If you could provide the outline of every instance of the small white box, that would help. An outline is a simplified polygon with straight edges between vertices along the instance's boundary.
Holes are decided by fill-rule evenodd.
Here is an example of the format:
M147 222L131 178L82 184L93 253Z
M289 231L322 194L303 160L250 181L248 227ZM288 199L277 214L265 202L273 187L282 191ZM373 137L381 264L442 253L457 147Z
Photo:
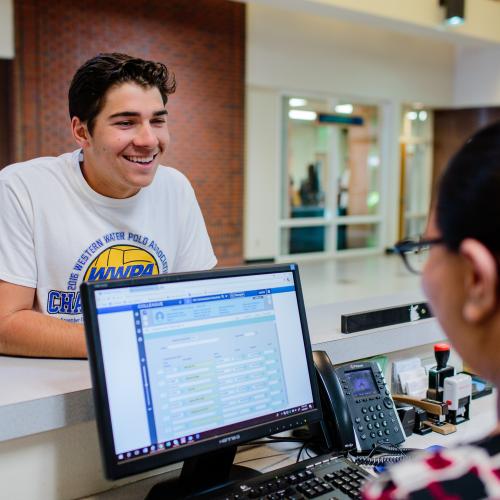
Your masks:
M457 411L460 407L459 402L465 398L470 398L472 389L472 380L470 375L462 373L444 379L444 383L443 402L447 403L449 410Z

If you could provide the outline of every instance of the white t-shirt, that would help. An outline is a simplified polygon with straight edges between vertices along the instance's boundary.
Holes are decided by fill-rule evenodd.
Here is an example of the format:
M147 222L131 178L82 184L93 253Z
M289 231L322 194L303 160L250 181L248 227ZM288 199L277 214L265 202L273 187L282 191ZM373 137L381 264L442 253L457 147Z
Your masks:
M128 199L114 199L103 196L92 190L81 173L78 150L58 157L44 157L9 166L0 171L0 280L29 287L36 288L35 309L58 318L74 322L82 322L79 286L82 281L153 275L161 273L211 269L216 261L201 212L191 185L184 175L172 168L160 166L152 183Z

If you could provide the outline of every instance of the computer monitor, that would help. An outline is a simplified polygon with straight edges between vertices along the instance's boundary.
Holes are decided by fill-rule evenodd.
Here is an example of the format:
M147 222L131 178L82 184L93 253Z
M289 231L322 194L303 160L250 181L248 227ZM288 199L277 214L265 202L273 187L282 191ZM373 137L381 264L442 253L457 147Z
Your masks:
M177 462L184 461L179 488L203 489L226 480L238 445L259 438L318 421L322 417L297 264L252 266L197 272L161 275L144 278L89 282L81 284L81 293L88 350L94 393L95 411L105 472L107 478L116 479Z

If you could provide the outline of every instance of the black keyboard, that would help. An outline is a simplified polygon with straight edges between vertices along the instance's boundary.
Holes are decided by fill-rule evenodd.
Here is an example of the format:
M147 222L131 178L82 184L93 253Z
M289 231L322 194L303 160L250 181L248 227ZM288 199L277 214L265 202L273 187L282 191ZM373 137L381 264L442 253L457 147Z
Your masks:
M319 499L347 499L360 498L360 489L366 478L370 477L370 474L348 459L331 454L327 454L310 459L266 473L246 481L234 483L217 492L212 492L209 498L218 499L255 499L276 500L280 499L297 500L314 498Z

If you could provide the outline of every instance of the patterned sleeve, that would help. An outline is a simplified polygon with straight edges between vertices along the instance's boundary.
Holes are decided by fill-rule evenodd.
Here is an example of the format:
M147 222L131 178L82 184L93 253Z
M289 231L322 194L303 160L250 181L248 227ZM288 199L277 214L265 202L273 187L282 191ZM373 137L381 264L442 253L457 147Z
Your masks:
M445 499L500 498L500 485L498 467L485 449L478 446L470 445L449 449L444 449L434 453L422 452L416 456L389 468L387 472L366 484L363 490L363 498L368 500L387 499L423 498L440 500Z
M395 493L396 487L391 478L389 474L382 474L382 475L369 481L365 486L362 491L362 498L365 500L388 499L398 498L392 495Z

